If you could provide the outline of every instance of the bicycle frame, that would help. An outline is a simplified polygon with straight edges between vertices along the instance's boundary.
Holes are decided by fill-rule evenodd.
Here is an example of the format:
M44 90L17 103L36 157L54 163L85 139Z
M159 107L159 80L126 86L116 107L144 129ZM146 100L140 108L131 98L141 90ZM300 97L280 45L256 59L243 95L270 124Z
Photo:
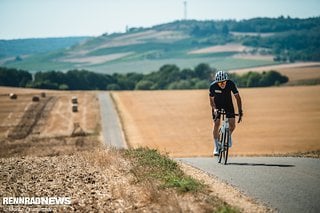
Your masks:
M222 123L221 127L219 129L219 150L218 163L221 163L222 158L225 165L227 164L229 147L229 141L231 137L231 135L229 125L229 120L230 119L226 118L225 119L226 113L222 108L222 110L218 112L218 115L221 115L222 119L221 118ZM238 114L235 114L235 116L238 116ZM216 116L218 117L220 116Z

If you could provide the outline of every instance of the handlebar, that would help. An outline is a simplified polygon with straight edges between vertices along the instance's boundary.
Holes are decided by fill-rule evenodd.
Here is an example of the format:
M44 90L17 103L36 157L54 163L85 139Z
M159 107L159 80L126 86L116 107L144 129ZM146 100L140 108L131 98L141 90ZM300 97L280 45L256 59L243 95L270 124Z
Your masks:
M219 112L218 110L218 114L222 115L226 115L228 113L223 112ZM238 116L240 115L236 113L234 113L231 115Z
M215 122L218 118L219 117L221 116L219 115L226 115L227 113L222 109L223 110L218 110L217 112L217 116L215 116L214 120ZM242 115L241 117L238 113L234 113L231 115L238 116L239 116L238 123L240 123L242 119Z

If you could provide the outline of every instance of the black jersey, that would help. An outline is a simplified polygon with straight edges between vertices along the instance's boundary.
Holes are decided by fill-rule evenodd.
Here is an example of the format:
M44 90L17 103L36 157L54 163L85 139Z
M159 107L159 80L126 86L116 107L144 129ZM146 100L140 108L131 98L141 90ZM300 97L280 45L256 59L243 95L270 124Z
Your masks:
M234 113L234 108L232 100L231 93L236 94L238 93L238 90L234 82L230 80L227 80L226 85L224 89L221 89L216 81L212 82L209 89L210 93L209 92L210 97L214 97L214 101L217 108L218 109L223 109L227 112L230 113Z

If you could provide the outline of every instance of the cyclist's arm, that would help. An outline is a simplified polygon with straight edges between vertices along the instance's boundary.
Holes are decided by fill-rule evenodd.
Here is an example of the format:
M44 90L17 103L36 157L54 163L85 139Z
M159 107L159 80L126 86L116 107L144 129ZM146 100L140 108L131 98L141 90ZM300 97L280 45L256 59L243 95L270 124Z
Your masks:
M238 93L234 95L236 99L237 104L239 112L242 111L242 101L239 93Z
M210 95L210 103L212 110L212 116L214 121L216 121L217 117L217 116L218 110L217 112L216 105L214 100L214 96L211 97Z
M216 109L215 101L214 100L214 96L210 97L212 96L209 96L210 100L210 105L212 108L212 110Z

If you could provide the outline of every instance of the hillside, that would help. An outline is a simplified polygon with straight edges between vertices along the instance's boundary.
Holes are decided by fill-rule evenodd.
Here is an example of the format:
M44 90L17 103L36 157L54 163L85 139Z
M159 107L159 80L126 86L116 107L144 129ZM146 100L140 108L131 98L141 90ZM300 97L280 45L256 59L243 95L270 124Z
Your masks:
M3 66L18 68L31 71L37 71L82 69L109 74L134 72L147 73L158 69L165 64L174 64L183 68L191 68L200 63L206 63L213 67L220 69L234 69L276 64L289 61L304 60L320 60L319 54L319 47L320 33L319 29L320 18L298 19L280 17L275 19L269 18L260 18L238 21L227 20L223 21L201 21L191 20L177 21L148 28L131 28L125 33L106 34L88 40L71 48L39 55L30 56L18 61L6 61Z
M0 58L17 57L18 60L22 60L25 54L26 55L44 53L61 49L65 49L84 41L91 37L64 37L60 38L40 38L22 39L4 40L0 40Z

